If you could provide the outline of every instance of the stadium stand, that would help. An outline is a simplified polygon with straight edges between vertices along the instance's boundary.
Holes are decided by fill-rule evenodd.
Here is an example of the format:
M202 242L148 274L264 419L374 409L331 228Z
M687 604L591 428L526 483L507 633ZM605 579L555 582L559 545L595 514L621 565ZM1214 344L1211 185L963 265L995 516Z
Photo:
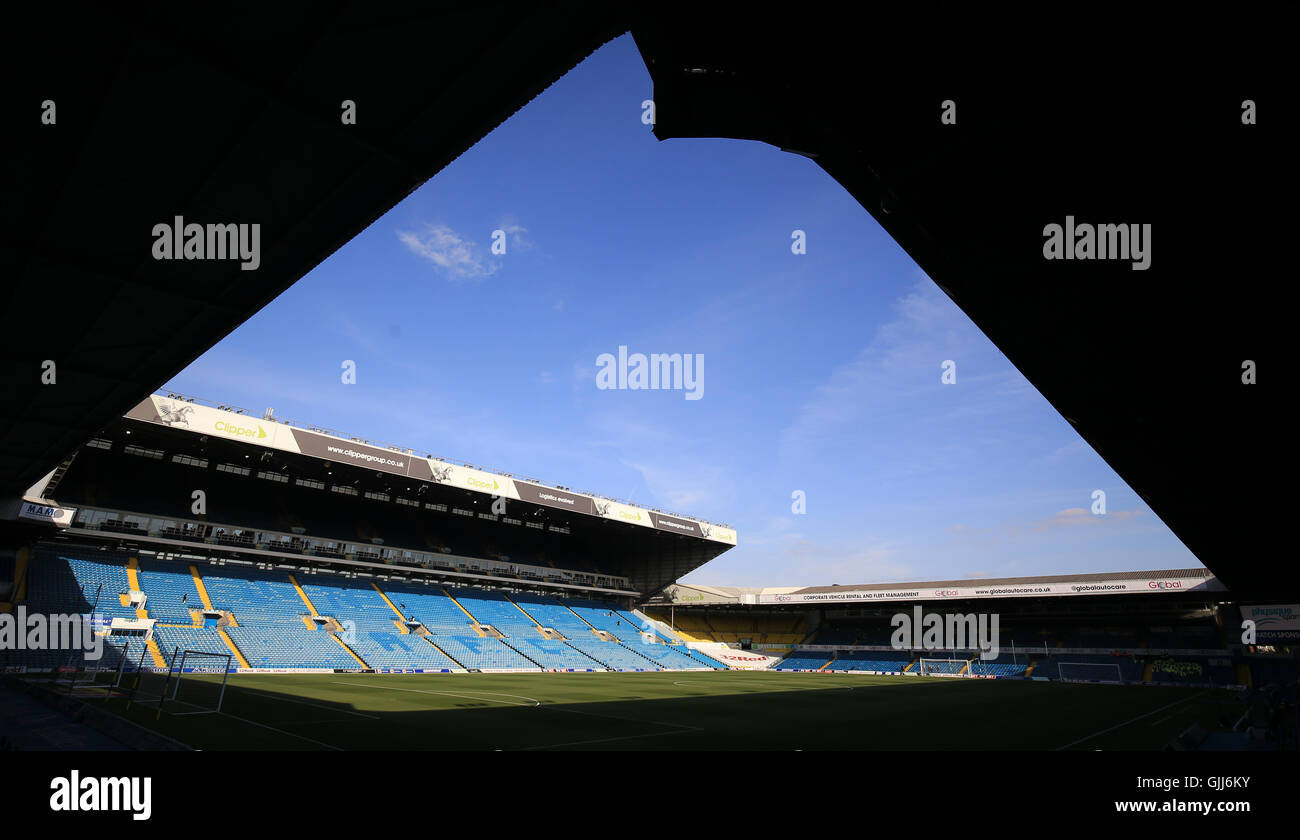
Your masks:
M1141 681L1143 667L1131 657L1099 654L1063 654L1037 658L1028 674L1033 677L1053 679L1074 679L1104 681L1112 681L1117 679L1125 681Z
M541 666L531 661L501 640L494 638L444 635L435 637L433 641L439 648L466 668L483 671L504 670L541 670Z
M32 609L47 613L88 614L94 609L96 614L110 617L137 618L135 608L121 604L121 597L130 592L126 556L116 552L99 552L77 553L41 548L29 568L27 601Z
M555 629L568 639L589 639L594 637L592 627L584 621L572 610L558 599L547 596L523 594L513 596L514 601L542 626Z
M166 623L190 625L192 621L191 610L201 610L204 605L195 585L194 577L188 565L152 560L139 560L138 578L142 589L147 595L147 611L150 617Z
M468 589L453 589L448 591L449 596L454 599L481 624L491 626L506 636L533 639L542 638L537 628L537 624L514 603L501 594L484 590Z
M459 665L422 636L388 631L368 630L358 630L354 637L347 639L348 646L372 668L381 669L458 670Z
M620 643L603 641L593 638L589 640L571 640L567 643L584 654L611 669L621 671L636 671L659 670L660 666L655 662Z
M806 640L808 633L805 616L800 613L779 614L749 613L709 610L677 611L673 628L684 641L737 643L747 639L754 643L787 644L799 644ZM655 619L667 623L670 616L659 609L646 612ZM631 623L639 629L641 623L633 619ZM827 642L849 644L853 642Z
M826 651L814 651L794 650L777 664L773 670L795 671L800 670L819 670L834 658L834 653Z
M258 668L331 669L356 669L358 662L341 647L330 632L308 631L304 627L294 628L289 625L263 625L247 626L241 625L226 628L226 632L252 667Z
M968 672L978 676L1016 676L1023 675L1029 667L1029 659L1024 653L1016 654L1003 653L993 660L973 659Z
M910 652L868 651L848 651L838 654L828 670L845 671L876 671L890 673L900 673L914 658Z

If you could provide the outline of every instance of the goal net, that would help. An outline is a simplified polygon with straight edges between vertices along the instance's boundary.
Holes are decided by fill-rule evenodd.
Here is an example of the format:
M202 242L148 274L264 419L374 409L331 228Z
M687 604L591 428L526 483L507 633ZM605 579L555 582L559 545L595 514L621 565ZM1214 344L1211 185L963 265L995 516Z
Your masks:
M1114 663L1083 663L1062 662L1058 664L1058 677L1062 680L1085 681L1106 681L1123 682L1122 673L1119 665Z
M88 665L85 680L85 686L104 690L106 695L111 694L113 689L120 687L130 661L129 643L125 642L114 643L105 639L103 646L103 654L98 662L92 666Z
M225 689L232 662L232 654L189 650L183 650L175 656L172 663L162 705L172 705L171 714L176 715L203 714L219 712L223 703Z
M927 676L958 676L968 663L961 659L927 659L923 658L919 660L920 674Z

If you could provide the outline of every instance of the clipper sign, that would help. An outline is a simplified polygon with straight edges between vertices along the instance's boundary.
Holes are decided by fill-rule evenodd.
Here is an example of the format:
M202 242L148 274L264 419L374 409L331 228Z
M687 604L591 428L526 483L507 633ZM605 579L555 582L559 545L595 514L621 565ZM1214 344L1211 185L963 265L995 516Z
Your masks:
M461 488L491 496L511 499L714 541L735 545L738 539L734 530L693 520L679 518L583 494L518 480L502 475L414 455L410 451L377 446L173 398L152 395L127 413L127 418L203 435L212 435L363 468Z

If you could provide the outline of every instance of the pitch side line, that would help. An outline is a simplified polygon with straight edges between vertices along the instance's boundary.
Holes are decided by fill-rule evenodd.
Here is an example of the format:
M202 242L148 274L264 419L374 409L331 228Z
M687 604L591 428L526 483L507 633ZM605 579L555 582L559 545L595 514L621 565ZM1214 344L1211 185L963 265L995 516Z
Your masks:
M262 698L300 704L338 713L343 713L373 720L379 720L379 716L366 714L345 709L341 709L319 704L262 692L254 689L241 688L239 690Z
M704 731L699 727L687 727L674 731L623 736L618 736L607 738L535 746L520 748L519 751L528 751L550 749L568 746L574 746L634 739L659 737L680 734L693 731Z
M797 687L792 690L816 691L821 690L853 690L855 686L812 686L814 687L800 688ZM766 686L779 687L784 690L791 690L790 686L785 684L778 684L774 682L762 683L749 682L741 685L756 685L762 687ZM695 687L696 683L704 681L673 681L673 685L684 687ZM746 692L744 691L736 692L725 689L719 689L729 694L738 694L760 693L758 692ZM707 686L711 686L711 683L703 683Z
M336 747L317 740L255 721L230 714L224 711L212 711L211 713L220 715L251 725L260 727L309 742L334 751L343 751L342 748ZM199 708L196 704L178 700L172 700L168 702ZM180 716L198 714L197 712L180 713L168 712L172 716Z
M251 720L233 715L223 712L218 712L218 714L252 725L260 727L282 734L309 742L334 751L343 751L341 747L336 747L314 739Z
M488 697L479 697L470 695L447 692L399 688L387 686L335 681L333 684L349 686L374 688L384 690L447 696L475 700L482 702L495 702L507 705L525 707L531 706L536 707L542 705L540 700L520 695L492 692L479 692L483 694L495 694L499 696L516 698L530 701L530 703L513 703Z
M1196 694L1171 703L1116 725L1084 737L1063 746L1057 748L1053 751L1061 751L1083 742L1131 724L1167 709L1180 704L1188 702L1209 692L1209 688Z

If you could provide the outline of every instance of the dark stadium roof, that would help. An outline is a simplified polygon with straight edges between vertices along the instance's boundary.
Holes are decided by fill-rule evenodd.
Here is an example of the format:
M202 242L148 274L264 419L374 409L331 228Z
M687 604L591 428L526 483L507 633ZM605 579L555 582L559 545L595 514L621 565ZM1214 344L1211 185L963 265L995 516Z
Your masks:
M445 536L450 528L468 540L472 534L483 542L457 544L469 558L489 558L494 555L477 549L491 543L523 565L546 566L538 557L548 551L554 567L585 571L573 562L583 558L602 572L627 577L635 591L648 596L728 550L728 544L510 499L505 514L518 522L563 526L564 537L530 528L478 521L492 503L490 496L460 488L347 464L326 462L317 457L268 449L248 440L196 434L135 419L120 418L103 432L108 449L88 446L80 450L52 494L61 504L284 533L293 524L305 525L305 537L364 543L380 536L377 545L394 549L431 550L423 540L424 528L412 530L399 497L477 512L472 518L421 510L420 521ZM262 481L255 474L267 470L292 478L353 487L356 497ZM189 489L200 474L207 497L206 514L193 516ZM156 459L123 454L127 445L164 454ZM248 468L247 476L220 471L223 464ZM201 460L201 466L173 463L175 455ZM385 501L366 500L365 492L384 493ZM162 541L144 539L137 541L147 549ZM304 555L301 562L335 564ZM112 534L111 538L131 542L133 535ZM205 544L202 550L221 549Z
M1224 39L1222 21L1180 22L1182 37L1128 17L1117 31L1106 16L1056 29L1036 15L1041 37L1017 20L1007 43L971 36L971 22L921 11L913 21L876 8L866 29L815 13L773 16L744 9L642 3L634 16L609 3L559 2L525 7L492 3L397 13L373 4L258 8L256 26L235 13L188 21L175 6L92 8L73 14L47 4L36 56L7 50L2 65L28 97L10 109L0 250L8 280L0 318L0 492L21 492L103 426L180 370L609 38L630 28L654 78L658 137L730 137L760 140L811 157L855 196L1193 552L1238 594L1296 592L1291 560L1269 552L1278 416L1266 403L1269 385L1241 385L1242 360L1255 360L1265 384L1285 376L1270 354L1286 308L1275 300L1291 219L1272 215L1269 198L1292 193L1274 164L1288 146L1278 130L1276 30L1253 30L1250 39ZM175 215L262 220L265 256L258 272L241 272L235 263L158 263L149 259L150 227ZM1070 215L1093 222L1151 223L1154 230L1152 268L1042 259L1042 227ZM357 126L338 124L343 96L365 103ZM37 122L37 104L45 95L57 101L58 129ZM1260 102L1260 125L1240 125L1244 97ZM939 102L957 101L958 125L939 125ZM58 362L58 386L39 384L44 359ZM1159 43L1159 68L1138 64Z
M0 203L0 255L7 275L0 297L0 492L21 492L105 425L159 387L605 42L627 29L599 12L601 4L578 1L525 7L489 1L398 13L375 4L258 5L254 21L234 12L204 14L201 23L171 4L48 10L49 26L61 33L33 57L8 49L0 62L8 79L25 79L21 116L6 122L5 200ZM151 258L152 226L178 215L191 220L249 220L262 224L262 264L257 271L244 271L229 261L157 262ZM46 97L56 102L56 127L29 118ZM357 125L341 125L340 102L347 97L359 103ZM57 385L41 384L45 359L57 362ZM28 32L45 31L33 10Z

